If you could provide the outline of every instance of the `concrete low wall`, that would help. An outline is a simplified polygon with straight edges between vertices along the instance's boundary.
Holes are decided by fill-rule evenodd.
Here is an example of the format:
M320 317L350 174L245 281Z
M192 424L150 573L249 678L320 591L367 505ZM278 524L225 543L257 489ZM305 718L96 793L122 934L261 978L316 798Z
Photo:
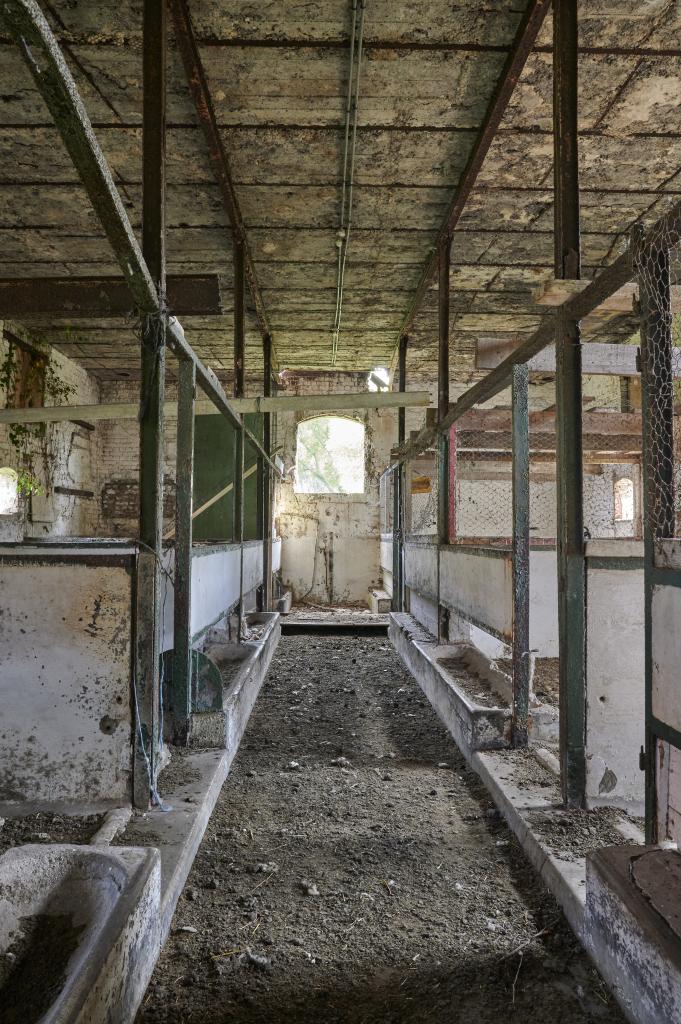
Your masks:
M644 631L644 588L642 552L618 557L616 551L621 544L631 548L632 542L609 541L601 544L601 552L587 557L586 685L587 691L587 799L591 806L602 804L622 807L642 814L644 801L644 776L639 767L639 751L644 742L645 702Z
M50 545L50 549L22 546L0 550L0 804L31 804L52 809L85 804L101 806L129 801L131 793L132 749L131 690L132 625L131 614L135 548L117 545L77 549Z
M192 584L191 623L192 637L197 638L209 627L223 618L239 599L241 549L239 544L209 545L198 544L193 546L192 559ZM243 592L247 595L262 583L262 541L251 541L244 544ZM171 580L165 575L162 599L162 616L163 650L167 651L173 648L174 593ZM168 571L172 577L174 562L174 551L168 551L165 556Z
M461 546L442 546L440 553L440 602L457 615L488 631L508 643L512 637L512 569L510 551L487 548L468 548Z

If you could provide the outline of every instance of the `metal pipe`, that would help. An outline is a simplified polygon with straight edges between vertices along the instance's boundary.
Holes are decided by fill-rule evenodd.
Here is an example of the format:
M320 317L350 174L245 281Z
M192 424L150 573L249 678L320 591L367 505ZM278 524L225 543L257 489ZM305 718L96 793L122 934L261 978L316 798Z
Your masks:
M352 140L350 150L350 168L349 179L347 174L348 156L347 119L346 127L341 214L341 219L338 237L340 243L338 260L336 310L333 332L332 361L335 366L342 319L342 309L344 282L348 248L351 230L354 189L354 178L358 109L359 99L364 26L365 0L359 0L360 4L359 28L357 35L357 52L354 91L351 105L352 111ZM355 40L356 0L353 0L353 30L348 97L353 89L352 75L355 66L354 53ZM346 215L346 192L347 194L347 218Z

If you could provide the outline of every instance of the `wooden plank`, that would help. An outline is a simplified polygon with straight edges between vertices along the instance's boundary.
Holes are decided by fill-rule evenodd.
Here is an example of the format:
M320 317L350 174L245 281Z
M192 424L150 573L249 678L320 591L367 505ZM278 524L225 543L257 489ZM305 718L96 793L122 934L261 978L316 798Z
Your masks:
M582 345L582 372L587 375L626 376L641 376L638 361L638 346L591 342ZM476 343L475 369L492 370L519 346L517 339L505 339L501 341L497 339L479 338ZM556 366L555 355L555 345L551 345L532 358L529 363L530 373L555 373ZM681 367L681 348L674 349L675 365ZM681 378L681 368L677 373Z
M6 278L0 280L0 317L12 317L49 315L73 318L92 317L128 317L134 309L135 301L124 278L108 277L58 278ZM168 307L177 315L221 315L223 311L218 275L170 275L166 282Z

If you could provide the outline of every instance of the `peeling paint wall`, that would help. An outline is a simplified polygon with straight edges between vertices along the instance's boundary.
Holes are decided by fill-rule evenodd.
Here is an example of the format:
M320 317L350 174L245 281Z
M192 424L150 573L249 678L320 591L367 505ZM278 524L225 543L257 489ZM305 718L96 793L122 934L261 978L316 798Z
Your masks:
M24 549L20 558L9 554L0 560L0 803L31 802L47 805L94 804L101 805L129 801L131 793L132 750L131 677L131 614L133 553L113 560L110 553L99 560L91 550L84 556L62 549L51 552L49 562L41 552L31 557Z
M96 531L97 517L98 429L91 430L79 424L66 422L46 425L45 447L48 457L46 466L40 458L36 463L35 471L44 488L44 494L21 500L19 513L11 516L0 516L0 541L18 541L29 538L91 535ZM52 365L63 382L74 387L75 391L69 399L69 404L93 404L99 402L99 386L94 378L72 360L53 349L51 353ZM9 440L9 429L0 424L0 465L18 468L17 455ZM93 497L54 492L54 486L66 489L93 492ZM0 360L4 359L8 342L0 336Z
M320 604L367 604L369 589L380 586L379 479L388 462L390 449L396 440L396 416L393 410L373 410L359 415L365 426L365 491L363 495L321 494L294 494L292 474L278 488L275 508L276 528L282 539L282 579L293 590L294 598ZM287 381L286 394L366 391L366 374L342 375L328 374L310 380L300 376ZM286 412L277 416L277 442L288 472L295 464L297 424L306 416Z
M587 558L587 639L586 650L587 728L586 744L587 762L587 797L590 805L606 804L624 807L636 813L643 813L644 777L639 767L639 751L644 742L645 701L644 632L644 598L643 567L637 568L630 558L631 568L625 568L625 562L608 569L605 562L596 564Z

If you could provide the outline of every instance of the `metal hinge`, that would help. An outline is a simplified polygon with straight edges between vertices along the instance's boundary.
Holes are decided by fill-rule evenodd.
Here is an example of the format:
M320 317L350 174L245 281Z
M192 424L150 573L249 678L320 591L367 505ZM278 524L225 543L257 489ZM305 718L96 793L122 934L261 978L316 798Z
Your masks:
M637 347L636 354L636 369L639 374L642 370L641 351L640 347Z
M639 754L639 771L646 771L647 765L647 755L644 746L641 746Z

